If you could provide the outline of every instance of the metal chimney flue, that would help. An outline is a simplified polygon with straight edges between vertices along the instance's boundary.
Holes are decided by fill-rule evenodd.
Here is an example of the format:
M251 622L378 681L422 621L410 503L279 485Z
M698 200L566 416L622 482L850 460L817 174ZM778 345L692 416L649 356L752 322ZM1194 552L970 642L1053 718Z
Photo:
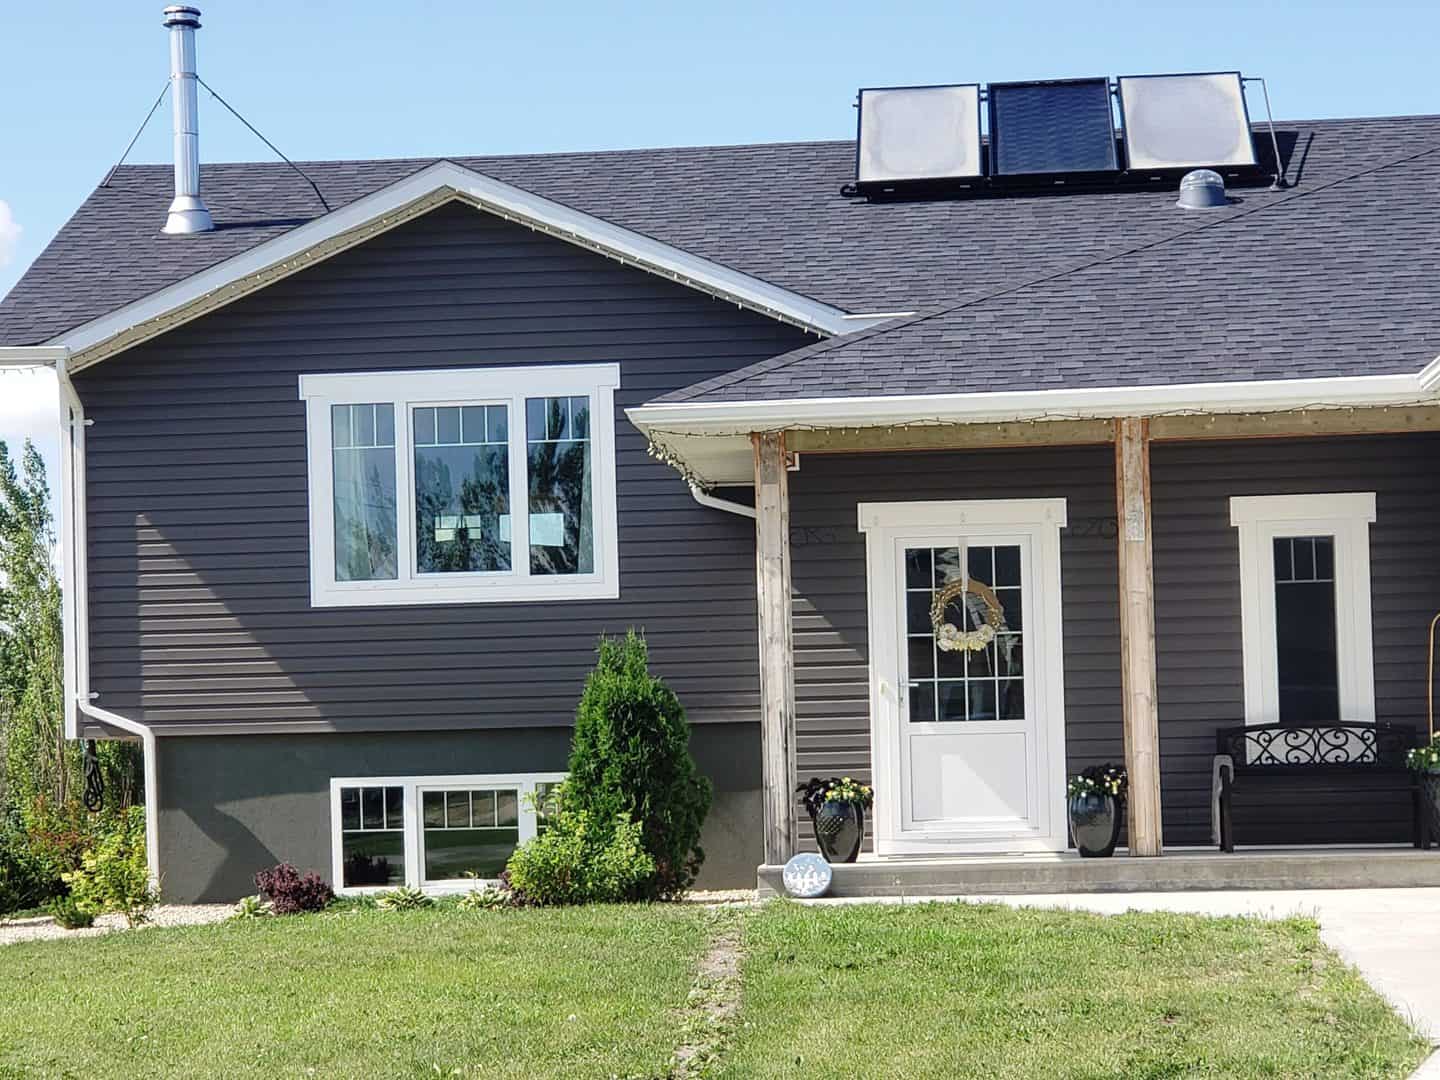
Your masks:
M170 31L171 87L175 194L162 231L167 234L189 234L213 230L214 224L200 193L198 126L198 88L196 70L195 31L200 28L200 11L194 7L175 5L164 8L163 23Z

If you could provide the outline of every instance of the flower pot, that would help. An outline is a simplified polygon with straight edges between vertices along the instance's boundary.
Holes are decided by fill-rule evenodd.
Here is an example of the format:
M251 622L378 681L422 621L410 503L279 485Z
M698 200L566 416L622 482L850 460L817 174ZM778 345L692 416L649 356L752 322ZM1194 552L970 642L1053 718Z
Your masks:
M864 809L855 803L826 800L812 817L817 843L826 861L830 863L853 863L857 859L864 836Z
M1122 804L1110 795L1091 793L1070 797L1068 807L1071 831L1079 854L1083 857L1108 857L1112 855L1118 841L1122 818Z
M1427 797L1425 809L1430 813L1430 834L1432 840L1440 840L1440 773L1425 773L1422 778L1423 789Z

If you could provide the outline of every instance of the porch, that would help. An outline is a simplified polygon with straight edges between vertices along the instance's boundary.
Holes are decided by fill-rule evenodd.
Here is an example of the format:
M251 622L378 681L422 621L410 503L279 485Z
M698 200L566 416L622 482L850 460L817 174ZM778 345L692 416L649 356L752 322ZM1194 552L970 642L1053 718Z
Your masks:
M1304 887L1440 883L1440 856L1409 848L1410 802L1359 787L1340 792L1303 783L1251 791L1236 855L1213 852L1216 734L1233 725L1355 723L1394 725L1428 738L1426 629L1440 602L1433 538L1440 534L1440 408L1419 404L1364 407L1295 406L1267 413L1205 412L1178 404L1170 414L1139 417L946 421L898 415L888 425L808 426L752 433L646 428L666 459L719 486L739 482L741 445L755 486L765 791L763 888L790 853L814 847L808 824L793 803L797 781L836 773L875 783L876 803L866 861L837 870L836 891L917 893ZM1130 776L1127 836L1118 859L1082 861L1067 852L1063 776L1104 761L1124 761ZM941 631L965 637L982 628L960 609L974 599L993 612L992 635L947 670ZM1287 617L1302 633L1276 632L1277 587L1298 585ZM933 629L927 611L953 581L968 583ZM1276 561L1298 544L1305 552L1304 572ZM974 658L984 658L982 686L969 685Z
M1123 849L1110 859L1082 858L1072 851L983 856L952 856L943 858L862 856L856 863L833 865L834 876L828 897L991 896L1021 894L1115 893L1187 891L1345 889L1440 887L1440 857L1404 845L1343 848L1309 846L1242 850L1229 855L1210 848L1169 848L1165 858L1129 858ZM784 894L781 864L760 865L756 885L761 898Z

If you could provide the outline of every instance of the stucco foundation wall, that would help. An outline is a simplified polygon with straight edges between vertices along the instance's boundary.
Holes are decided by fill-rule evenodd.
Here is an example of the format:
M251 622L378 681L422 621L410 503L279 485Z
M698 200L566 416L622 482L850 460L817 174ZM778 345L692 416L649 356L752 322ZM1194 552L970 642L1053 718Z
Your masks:
M253 873L284 860L330 877L331 853L329 782L334 776L467 774L564 771L569 753L570 729L541 728L528 730L297 735L177 736L160 739L160 858L163 897L169 902L229 901L254 892ZM692 752L716 790L702 840L707 856L699 887L713 888L754 887L756 866L761 860L758 724L710 724L693 729Z

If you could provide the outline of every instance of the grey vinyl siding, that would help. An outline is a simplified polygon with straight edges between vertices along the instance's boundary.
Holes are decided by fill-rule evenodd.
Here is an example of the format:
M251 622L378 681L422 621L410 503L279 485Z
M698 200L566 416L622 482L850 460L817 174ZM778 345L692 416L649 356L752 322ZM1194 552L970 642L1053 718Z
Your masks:
M556 727L530 730L384 732L170 737L159 740L160 789L159 838L163 895L168 902L224 902L254 893L253 874L284 860L331 878L330 780L335 777L452 775L502 773L564 772L568 763L570 730ZM700 840L706 856L699 881L700 888L753 887L760 853L760 832L754 825L760 814L758 723L706 724L692 732L691 749L701 770L711 779L715 796Z
M1440 455L1440 434L1332 439L1156 444L1152 454L1153 535L1164 839L1173 845L1209 843L1211 767L1217 727L1244 722L1238 536L1230 524L1228 498L1235 495L1376 491L1378 518L1370 533L1377 717L1425 728L1425 650L1428 621L1440 608L1440 483L1433 464ZM868 501L1066 497L1069 525L1061 534L1067 759L1068 769L1123 757L1113 456L1108 446L915 454L804 455L800 472L791 476L798 779L841 772L869 779L870 758L864 541L857 528L856 503ZM1351 795L1338 801L1317 784L1286 780L1282 785L1253 782L1236 796L1242 842L1359 842L1408 838L1408 806L1402 793L1373 791L1349 781Z
M1152 491L1162 777L1166 840L1170 843L1208 843L1211 761L1216 727L1244 723L1238 532L1229 522L1230 496L1375 491L1378 517L1370 532L1376 719L1426 728L1426 650L1428 621L1440 610L1440 566L1435 539L1440 535L1440 483L1435 466L1440 450L1440 434L1159 444L1152 449ZM1359 789L1339 803L1320 794L1320 785L1254 785L1248 794L1264 817L1248 811L1241 820L1253 841L1332 842L1406 838L1408 806L1393 797L1373 802Z
M1070 526L1061 533L1067 755L1070 768L1123 757L1118 654L1119 631L1113 458L1108 446L901 454L802 455L801 470L791 477L793 611L796 672L796 781L815 775L845 774L871 779L865 548L858 526L857 503L884 501L1064 497ZM809 824L801 814L804 843L812 843Z
M598 632L647 629L656 668L671 681L696 722L754 721L758 695L751 522L696 505L676 473L647 456L643 438L618 414L617 452L621 597L611 601L311 609L309 599L305 424L296 380L300 373L594 362L621 364L617 410L796 347L808 339L801 331L467 207L451 204L80 374L75 381L94 424L88 433L92 679L104 705L170 732L558 726L570 722Z

